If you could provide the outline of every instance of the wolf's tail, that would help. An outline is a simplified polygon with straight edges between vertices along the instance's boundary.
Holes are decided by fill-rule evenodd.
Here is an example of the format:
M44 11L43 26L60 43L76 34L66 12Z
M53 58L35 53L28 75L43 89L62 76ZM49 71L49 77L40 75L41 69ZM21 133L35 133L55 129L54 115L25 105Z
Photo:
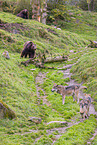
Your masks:
M83 89L87 89L87 87L85 86L80 86L79 90L80 88L80 90Z

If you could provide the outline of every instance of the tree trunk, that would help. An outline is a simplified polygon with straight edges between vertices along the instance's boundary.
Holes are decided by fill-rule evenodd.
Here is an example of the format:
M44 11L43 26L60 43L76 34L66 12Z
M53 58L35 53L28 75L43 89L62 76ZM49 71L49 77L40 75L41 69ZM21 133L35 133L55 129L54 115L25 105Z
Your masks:
M94 6L95 0L91 0L91 10L94 11Z
M48 3L44 2L41 10L42 11L41 14L41 18L42 18L41 22L44 24L46 24L47 11L47 4Z
M90 4L88 2L88 11L90 11Z
M44 60L44 63L48 63L59 62L65 61L69 58L67 56L63 57L61 55L61 57L49 59Z
M69 124L65 121L52 121L46 124L48 125L53 123L57 123L61 125L65 125Z

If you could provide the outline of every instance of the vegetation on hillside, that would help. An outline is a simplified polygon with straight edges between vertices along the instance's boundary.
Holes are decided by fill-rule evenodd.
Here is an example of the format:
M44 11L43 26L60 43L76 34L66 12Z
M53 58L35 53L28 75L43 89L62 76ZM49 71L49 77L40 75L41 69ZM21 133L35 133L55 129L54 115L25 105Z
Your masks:
M91 94L93 101L92 103L97 111L97 49L88 47L89 39L93 40L97 40L97 23L96 21L97 17L97 13L84 12L80 10L75 10L71 10L73 17L73 19L70 15L70 22L64 22L60 20L58 23L65 23L65 28L64 25L60 31L52 26L44 25L36 21L32 20L25 20L9 13L4 12L0 12L0 16L2 27L0 24L0 90L0 99L10 107L16 114L17 118L13 120L9 119L5 119L0 120L0 138L2 145L16 145L24 144L49 145L53 143L60 145L65 144L69 145L73 144L80 145L87 144L88 140L92 137L95 132L97 125L96 115L91 114L89 118L84 120L81 120L79 104L73 102L73 98L70 96L66 97L66 103L62 106L62 99L61 95L55 92L51 92L54 83L63 85L67 85L70 80L69 75L66 79L64 76L64 70L66 70L65 66L69 65L74 64L71 69L72 79L74 79L79 83L83 82L88 88L85 92ZM23 65L21 65L21 61L25 61L28 60L24 58L20 58L20 54L26 41L33 41L37 45L36 57L40 51L43 52L47 49L46 57L55 57L61 55L68 55L68 61L60 63L45 64L48 66L53 66L57 69L47 70L49 69L41 69L36 67L32 64L30 64L26 67ZM42 119L42 121L39 125L29 121L29 117L37 117ZM64 124L60 124L54 123L47 125L51 121L64 121L68 122L68 125ZM10 59L6 59L2 54L6 49L9 53ZM91 139L91 144L97 144L97 137L96 135L92 141Z

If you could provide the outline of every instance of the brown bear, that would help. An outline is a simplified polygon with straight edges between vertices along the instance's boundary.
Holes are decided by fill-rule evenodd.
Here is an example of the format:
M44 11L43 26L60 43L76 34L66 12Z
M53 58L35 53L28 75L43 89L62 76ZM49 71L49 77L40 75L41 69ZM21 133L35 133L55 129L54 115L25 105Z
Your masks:
M23 55L26 59L27 55L29 55L29 58L35 58L35 55L36 45L33 45L35 44L31 41L26 41L28 42L25 42L23 50L21 53L21 57L23 57Z
M27 19L29 18L29 13L27 9L22 10L19 14L18 12L17 16L22 18Z

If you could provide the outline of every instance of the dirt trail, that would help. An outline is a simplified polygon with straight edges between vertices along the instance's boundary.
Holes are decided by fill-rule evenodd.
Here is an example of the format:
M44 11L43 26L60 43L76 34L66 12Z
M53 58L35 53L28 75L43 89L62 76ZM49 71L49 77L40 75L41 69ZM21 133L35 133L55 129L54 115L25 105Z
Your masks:
M46 77L46 73L42 74L40 71L38 75L36 78L36 82L34 83L36 83L37 97L38 98L43 100L43 104L47 104L45 105L50 106L51 104L47 101L46 97L48 96L45 95L45 91L38 86L43 83L43 82ZM44 96L40 97L40 95L39 91L42 90L44 94ZM39 99L38 102L39 104Z
M65 125L65 127L55 128L48 130L46 130L47 132L46 136L47 135L53 134L54 131L57 131L58 133L53 140L53 141L52 145L55 144L53 143L57 141L56 140L62 136L62 134L66 132L66 129L71 127L72 126L80 123L84 121L82 119L78 122L77 122L73 120L72 122L68 123L68 124L67 128ZM63 70L59 68L58 71L59 73L60 71L63 72L64 76L64 78L69 78L70 80L70 81L66 83L69 85L79 84L76 82L74 81L76 80L72 80L71 77L72 73L70 73L70 68L75 64L70 64L66 66L63 67L68 69L64 70ZM37 93L37 97L40 98L39 91L41 88L40 89L39 84L42 84L44 79L45 77L46 79L46 73L42 74L40 71L38 75L36 78L36 83ZM46 97L45 92L42 88L43 93L44 91L44 97L43 95L41 99L43 99L43 104L46 104L47 106L51 106L50 102L48 102L47 98L46 100L47 95ZM96 114L97 116L97 113L94 108L93 104L91 104L89 111L90 114ZM42 137L41 135L39 138L36 138L35 143ZM81 96L83 95L81 94L79 94L80 99L81 98L82 98ZM57 110L53 109L51 110L55 111Z
M87 143L87 145L91 145L91 141L95 139L94 138L97 134L97 129L96 129L94 134L93 134L92 138L89 139Z
M69 85L75 85L79 83L75 82L75 80L71 79L72 72L71 74L70 72L70 68L67 67L70 67L68 66L72 67L72 65L75 65L74 64L65 66L66 67L69 69L65 70L62 70L63 74L64 74L64 78L69 78L70 80L70 81L66 83ZM95 111L94 106L95 105L91 104L89 110L89 114L92 114L97 116L97 112ZM81 100L83 95L81 91L80 90L79 98L80 98ZM92 101L93 103L93 100Z
M46 130L47 133L45 134L48 135L54 134L52 133L57 131L57 135L54 135L54 137L53 142L51 145L55 144L54 143L55 141L56 143L56 140L60 138L62 135L63 134L66 132L66 128L67 129L82 122L84 121L82 120L78 121L80 122L76 122L70 123L72 122L68 123L68 126L57 128L49 129L51 130ZM36 138L35 143L42 137L41 135L39 138Z
M46 97L45 92L42 88L41 90L40 83L41 85L44 81L45 78L46 80L46 73L42 73L40 71L37 77L36 78L36 82L35 80L37 92L38 103L40 104L40 99L44 100L43 101L43 104L47 104L46 105L51 107L51 106L50 102L46 99L47 95ZM46 135L48 135L46 136L51 135L55 132L57 132L57 133L52 140L54 142L50 145L53 145L56 141L57 140L63 135L61 134L64 134L68 128L69 128L82 122L83 122L83 119L80 119L80 121L76 122L76 120L70 120L70 123L69 121L67 126L66 126L55 128L46 130ZM72 73L70 73L70 69L72 66L73 65L68 65L64 67L68 69L64 70L58 70L59 73L59 71L63 72L64 76L64 78L65 78L69 77L70 81L66 83L69 85L77 84L78 83L71 79L71 77ZM29 134L33 132L34 133L36 133L40 130L31 130L30 128L29 132L25 132L21 134L22 133L17 133L15 134L22 135ZM91 104L89 111L90 114L96 114L97 116L97 113L94 108L93 104ZM91 142L97 134L97 130L95 130L95 134L94 132L93 137L88 140L87 144L91 144ZM40 137L36 138L34 143L35 143L43 136L41 135ZM38 91L42 90L44 94L41 98L40 93L40 92ZM57 112L58 113L56 110L52 108L52 110ZM60 113L59 115L61 115Z

